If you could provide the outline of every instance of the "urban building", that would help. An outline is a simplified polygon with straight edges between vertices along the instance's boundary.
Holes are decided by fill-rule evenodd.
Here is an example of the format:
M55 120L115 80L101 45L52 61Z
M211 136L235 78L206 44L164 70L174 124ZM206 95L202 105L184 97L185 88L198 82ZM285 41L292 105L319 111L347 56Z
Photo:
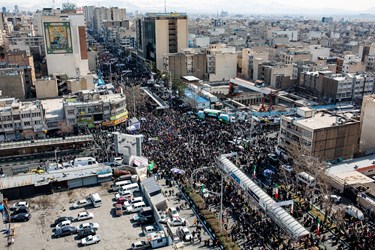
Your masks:
M362 64L362 59L360 56L354 55L346 55L342 58L337 58L337 73L351 73L364 72L366 68L366 66L363 62Z
M314 62L318 60L319 58L323 57L325 58L330 56L330 48L326 48L321 46L322 45L310 45L308 49L311 55L311 60Z
M83 90L74 94L64 97L63 105L65 116L67 123L74 126L93 127L96 125L113 126L124 122L128 117L128 112L126 108L126 100L124 94L114 94L100 95L100 93L94 90L91 91Z
M179 79L183 76L193 76L203 80L207 78L207 56L205 50L195 49L184 49L182 53L173 53L165 54L163 58L163 70L171 72L171 76L175 79Z
M361 129L360 148L360 152L367 155L368 154L375 153L375 132L374 134L375 128L375 95L368 95L370 96L365 96L363 99L361 111Z
M137 54L140 59L150 62L155 65L156 69L161 70L163 69L163 55L170 53L182 53L184 48L188 48L188 21L186 13L147 13L146 15L136 20L136 30L137 50Z
M311 61L312 60L312 56L310 52L309 51L301 50L297 50L291 49L285 52L280 52L280 61L285 64L291 64L299 62L307 61Z
M270 51L266 50L261 50L249 49L247 48L242 50L242 77L246 79L254 80L254 81L258 79L258 69L259 65L265 62L270 60Z
M353 114L335 114L324 111L315 112L307 107L297 108L297 114L292 116L281 116L280 131L278 141L279 145L284 149L289 150L289 146L298 145L302 147L313 156L325 161L336 160L340 158L345 159L351 159L359 151L360 127L360 121L355 118Z
M234 47L228 47L224 44L216 44L214 45L210 45L207 49L207 69L208 77L209 81L218 81L229 80L237 76L237 60L238 56L236 52Z
M58 97L59 94L58 89L57 78L45 77L41 79L37 79L35 83L35 87L36 97L39 98L45 98Z
M259 65L258 62L258 71L256 72L257 76L257 80L262 80L267 85L271 86L271 88L278 89L283 89L288 87L292 84L291 79L296 79L295 66L292 64L274 63L270 62L266 62Z
M32 139L37 138L44 138L45 134L44 129L45 129L44 120L44 111L43 106L40 101L26 102L22 102L14 98L0 98L0 141L12 140L24 138Z
M23 69L11 68L2 68L4 69L0 69L0 90L2 91L2 95L6 97L14 97L18 99L26 99L28 91L30 88L26 85L25 78L25 74Z
M100 32L105 28L104 23L107 21L121 21L126 20L126 9L115 7L108 8L104 7L98 7L93 9L93 15L92 19L93 25L93 29L96 33ZM84 15L90 18L91 12L90 14L90 9L87 9Z

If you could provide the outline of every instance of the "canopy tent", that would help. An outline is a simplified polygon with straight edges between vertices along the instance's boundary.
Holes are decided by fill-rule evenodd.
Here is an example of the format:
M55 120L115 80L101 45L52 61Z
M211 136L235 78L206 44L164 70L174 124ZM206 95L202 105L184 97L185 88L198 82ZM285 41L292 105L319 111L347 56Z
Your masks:
M182 174L180 175L185 174L185 171L177 168L173 168L172 167L171 172L177 174Z

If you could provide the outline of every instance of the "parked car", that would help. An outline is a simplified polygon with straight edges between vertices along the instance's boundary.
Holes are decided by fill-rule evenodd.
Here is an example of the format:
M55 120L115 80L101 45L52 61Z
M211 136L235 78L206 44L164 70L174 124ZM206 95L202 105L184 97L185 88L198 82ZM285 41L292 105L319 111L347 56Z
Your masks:
M56 225L55 227L56 229L61 228L66 226L70 226L71 225L71 221L69 220L65 221L63 221Z
M28 208L29 206L29 204L25 201L22 201L18 202L13 205L11 210L16 210L20 208L20 207L24 207Z
M340 196L336 195L329 195L327 196L328 195L324 196L324 199L328 200L328 199L336 204L340 204L342 199Z
M82 223L84 224L79 224L81 225L77 226L77 230L80 231L84 230L85 229L99 229L99 224L97 223Z
M164 213L160 214L160 216L159 223L163 224L167 224L169 219L168 215Z
M354 206L350 205L348 206L346 206L345 209L346 214L347 214L359 220L364 220L364 216L363 212Z
M31 216L31 214L29 213L18 213L20 214L11 215L10 218L10 222L25 222L30 220ZM9 221L8 217L5 221L8 222L9 222Z
M85 211L86 212L83 212L79 213L77 217L73 220L76 221L81 221L90 219L94 218L94 217L93 213Z
M21 213L29 213L29 208L24 206L20 206L22 207L19 207L16 209L12 211L12 215L15 215Z
M182 227L184 228L178 228L177 233L177 234L180 238L181 239L185 241L190 241L192 237L192 235L188 228L186 227Z
M172 207L168 209L168 213L169 213L171 217L179 217L179 213L175 207Z
M86 237L90 235L96 235L96 229L94 229L88 228L90 229L86 229L79 231L78 232L78 236L77 234L78 239L81 239Z
M168 224L173 227L174 226L186 226L186 220L182 218L178 217L172 217L172 219L168 220Z
M136 241L138 242L133 242L131 245L131 249L134 250L142 250L146 249L150 246L149 243L148 243L144 241Z
M159 231L158 227L151 225L147 225L149 226L145 226L143 230L144 234L146 235L151 233Z
M82 200L76 201L72 206L74 209L86 207L92 205L92 201L88 199L84 199Z
M99 243L101 240L100 236L96 235L91 235L87 236L88 237L82 239L81 241L81 245L85 246L88 245Z
M64 221L73 221L74 218L73 217L63 216L61 217L60 217L57 219L55 221L52 225L54 227L58 224Z
M121 199L121 200L125 200L121 203L123 204L126 201L132 198L133 197L133 193L132 193L129 191L125 191L120 193L115 194L115 198L117 201Z
M135 197L129 200L125 201L123 205L125 209L133 204L138 202L142 202L143 201L143 197Z
M148 217L141 215L143 216L140 216L138 220L136 222L137 225L146 225L150 224L154 222L154 218L152 217Z
M76 233L77 233L77 229L73 226L65 226L61 228L57 228L54 232L54 237L57 238L65 236L72 235Z
M123 211L122 206L121 204L116 204L115 207L115 212L116 216L122 216L123 215Z
M293 171L293 167L292 167L289 165L281 165L281 168L285 171L289 173L291 173Z

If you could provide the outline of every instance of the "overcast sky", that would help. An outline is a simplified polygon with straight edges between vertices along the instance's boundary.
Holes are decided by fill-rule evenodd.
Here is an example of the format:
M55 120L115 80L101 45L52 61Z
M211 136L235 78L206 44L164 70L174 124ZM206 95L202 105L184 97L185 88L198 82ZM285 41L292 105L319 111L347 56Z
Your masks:
M367 10L375 7L375 0L369 0L296 0L236 0L232 1L228 0L167 0L167 11L176 11L186 10L186 12L203 12L214 13L217 11L226 10L232 13L240 13L263 12L263 13L286 10L295 10L302 9L305 11L312 9L336 9L360 12L361 11L365 12ZM55 0L55 7L61 7L61 3L66 2L76 3L80 6L87 5L104 6L108 7L113 6L125 7L132 11L138 9L141 11L149 11L160 12L164 11L164 0L76 0ZM16 3L22 9L33 9L47 7L52 7L53 0L1 0L0 7L5 6L9 9L13 9ZM371 14L375 14L374 10Z

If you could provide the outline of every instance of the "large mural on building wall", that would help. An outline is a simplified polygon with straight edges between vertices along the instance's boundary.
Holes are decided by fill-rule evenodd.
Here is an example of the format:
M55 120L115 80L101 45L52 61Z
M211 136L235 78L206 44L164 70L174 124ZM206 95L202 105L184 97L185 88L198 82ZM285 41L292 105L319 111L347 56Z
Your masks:
M46 22L44 24L45 36L47 52L49 54L62 54L73 53L72 41L71 34L71 30L70 23L68 22Z

